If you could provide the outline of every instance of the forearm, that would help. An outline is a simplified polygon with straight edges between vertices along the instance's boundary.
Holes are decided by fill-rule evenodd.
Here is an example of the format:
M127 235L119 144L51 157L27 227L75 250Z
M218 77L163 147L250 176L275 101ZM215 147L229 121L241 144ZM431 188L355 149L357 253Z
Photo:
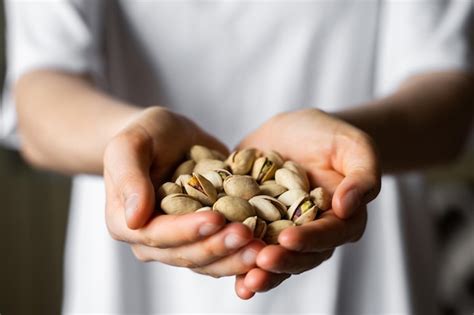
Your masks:
M448 161L457 156L464 144L469 129L473 114L473 96L474 86L470 77L459 72L430 74L414 77L404 83L398 91L391 96L351 110L336 113L337 116L367 132L374 140L379 151L383 172L398 172L431 165Z
M97 90L86 78L81 76L50 71L37 71L25 75L18 81L15 87L15 94L21 138L21 148L23 156L32 164L38 167L68 173L102 173L102 158L105 147L110 138L116 134L139 109L117 100Z

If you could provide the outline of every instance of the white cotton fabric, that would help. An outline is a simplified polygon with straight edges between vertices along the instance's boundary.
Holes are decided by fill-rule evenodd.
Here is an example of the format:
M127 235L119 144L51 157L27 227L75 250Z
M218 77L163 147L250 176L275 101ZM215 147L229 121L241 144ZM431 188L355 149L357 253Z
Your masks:
M473 13L471 0L386 1L116 1L7 1L8 27L8 75L0 128L5 141L17 144L11 88L20 75L35 69L48 68L93 74L100 86L117 96L142 106L161 104L186 115L232 147L245 135L276 113L303 107L317 107L330 112L344 109L392 92L407 77L421 72L443 70L471 70L467 31ZM422 182L416 177L399 178L385 177L380 195L369 207L369 219L365 235L359 242L340 247L331 259L313 270L287 280L276 289L243 302L234 295L234 278L212 279L185 270L156 263L143 264L135 260L128 245L113 241L107 233L104 218L104 189L101 177L77 176L74 181L68 230L65 264L64 314L142 313L149 314L185 313L288 314L435 314L431 264L431 232L424 211Z

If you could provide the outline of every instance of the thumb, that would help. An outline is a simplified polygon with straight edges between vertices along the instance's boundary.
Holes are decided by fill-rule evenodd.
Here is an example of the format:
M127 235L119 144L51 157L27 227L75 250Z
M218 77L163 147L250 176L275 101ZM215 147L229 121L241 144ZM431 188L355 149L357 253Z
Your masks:
M153 185L149 173L153 155L153 143L151 138L143 128L139 127L134 127L123 132L114 138L107 147L104 156L104 170L111 180L113 186L111 190L116 198L120 199L121 209L114 209L124 215L127 225L131 229L137 229L143 226L149 219L154 210L155 202L155 195Z

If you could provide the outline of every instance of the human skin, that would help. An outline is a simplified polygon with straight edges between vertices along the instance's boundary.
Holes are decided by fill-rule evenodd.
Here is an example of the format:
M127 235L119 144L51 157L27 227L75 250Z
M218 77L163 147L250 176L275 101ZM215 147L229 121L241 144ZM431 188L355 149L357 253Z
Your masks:
M192 144L203 144L224 152L227 148L186 118L159 107L144 109L120 101L99 91L83 76L44 70L27 73L16 84L15 91L22 145L22 154L33 166L71 174L84 173L103 174L107 192L106 221L110 234L116 239L130 243L134 253L141 261L158 261L172 265L191 268L195 271L215 277L237 275L235 291L243 299L273 288L291 275L313 268L329 257L336 246L359 239L365 229L366 204L376 196L380 188L380 172L399 172L450 160L460 151L472 116L472 78L461 72L432 73L411 78L394 94L348 111L330 114L313 109L279 114L246 137L241 143L241 147L252 146L279 151L286 157L302 163L309 173L313 183L325 187L334 194L332 208L320 219L304 226L288 229L279 236L280 245L267 246L253 239L247 227L236 223L224 226L224 219L217 213L195 213L182 216L158 215L154 212L156 188Z

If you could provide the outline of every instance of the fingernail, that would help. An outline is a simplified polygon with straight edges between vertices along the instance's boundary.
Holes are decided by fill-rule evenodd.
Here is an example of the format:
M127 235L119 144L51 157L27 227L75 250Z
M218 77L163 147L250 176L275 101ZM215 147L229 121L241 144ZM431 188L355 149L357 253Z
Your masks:
M358 193L354 188L344 195L342 205L345 211L349 216L353 214L360 204L360 198Z
M136 211L138 206L138 202L139 198L138 199L138 194L135 193L127 197L125 204L125 215L127 220L131 217L133 216Z
M214 224L208 223L203 223L199 228L199 234L202 236L208 236L213 234L219 230L220 226Z
M256 261L257 252L253 249L246 249L242 254L242 262L247 265L254 265Z
M225 236L224 242L225 246L229 249L234 249L239 248L244 245L246 244L246 240L243 238L235 234L227 234L229 235Z

